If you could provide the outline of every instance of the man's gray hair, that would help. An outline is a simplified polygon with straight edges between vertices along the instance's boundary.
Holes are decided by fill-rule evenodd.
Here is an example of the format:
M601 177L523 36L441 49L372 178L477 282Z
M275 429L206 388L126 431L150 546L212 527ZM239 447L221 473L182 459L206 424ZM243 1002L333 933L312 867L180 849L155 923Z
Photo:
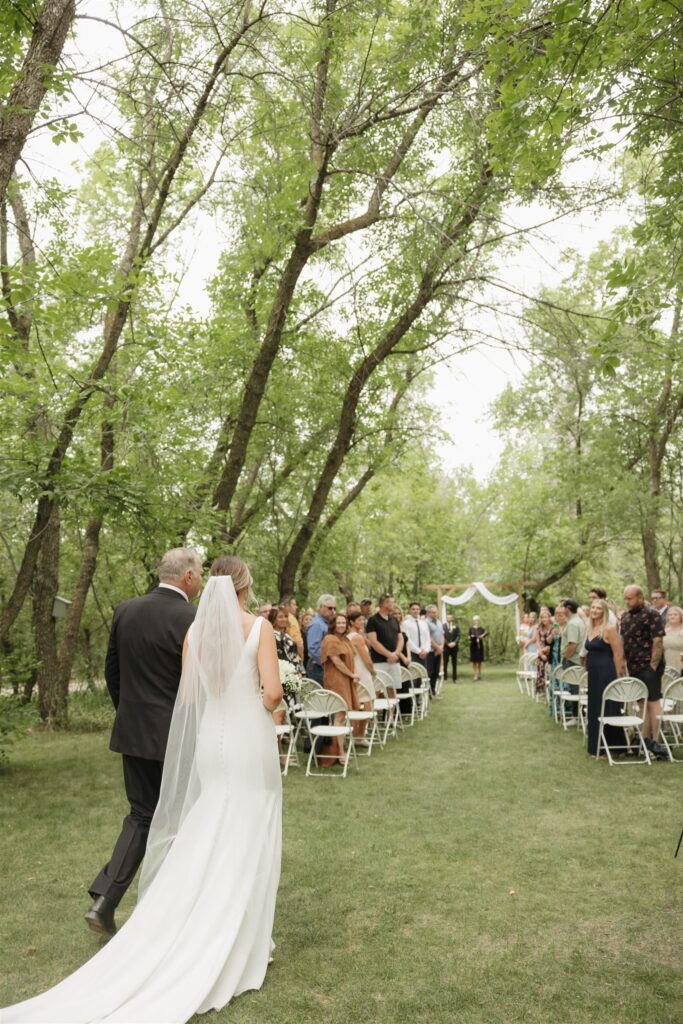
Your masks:
M328 594L323 594L318 598L316 606L318 611L322 606L330 603L331 602L336 605L336 599L334 595Z
M189 569L201 573L202 560L198 552L190 548L174 548L165 553L160 562L158 569L158 576L160 580L179 580Z
M426 607L426 611L432 611L430 610L438 611L438 607L434 604L430 604Z

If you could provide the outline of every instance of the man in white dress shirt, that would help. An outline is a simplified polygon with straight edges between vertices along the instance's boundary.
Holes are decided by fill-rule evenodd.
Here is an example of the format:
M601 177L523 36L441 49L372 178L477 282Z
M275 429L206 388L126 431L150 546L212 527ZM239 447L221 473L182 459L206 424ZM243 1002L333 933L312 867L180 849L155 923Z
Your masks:
M427 658L431 648L430 632L426 620L420 618L420 606L418 602L412 602L409 607L409 615L403 620L402 627L408 641L408 648L411 660L426 667Z

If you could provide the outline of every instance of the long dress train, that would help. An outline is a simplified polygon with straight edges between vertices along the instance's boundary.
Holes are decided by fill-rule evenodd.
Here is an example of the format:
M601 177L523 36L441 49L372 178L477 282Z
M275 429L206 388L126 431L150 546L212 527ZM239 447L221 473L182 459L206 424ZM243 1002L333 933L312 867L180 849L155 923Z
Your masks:
M129 1024L185 1024L193 1014L219 1008L239 993L262 986L272 947L271 936L280 870L282 789L274 725L260 698L257 653L262 618L257 619L236 660L230 683L213 699L207 700L194 747L192 772L196 772L196 788L190 807L152 879L127 922L91 960L49 991L0 1012L1 1024L92 1024L99 1021Z

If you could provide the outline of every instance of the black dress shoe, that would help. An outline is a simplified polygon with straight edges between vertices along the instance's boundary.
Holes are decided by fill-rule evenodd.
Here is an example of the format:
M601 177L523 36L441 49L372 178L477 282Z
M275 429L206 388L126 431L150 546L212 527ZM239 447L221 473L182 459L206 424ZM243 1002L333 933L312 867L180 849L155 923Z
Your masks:
M85 915L85 920L91 929L107 936L113 936L116 932L116 925L114 920L114 916L116 905L104 896L98 896L94 901L90 909Z

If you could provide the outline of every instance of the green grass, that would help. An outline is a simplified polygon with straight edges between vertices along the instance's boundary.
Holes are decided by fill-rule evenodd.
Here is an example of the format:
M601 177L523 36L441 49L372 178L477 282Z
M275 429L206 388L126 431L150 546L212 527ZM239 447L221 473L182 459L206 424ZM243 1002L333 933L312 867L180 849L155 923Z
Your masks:
M487 668L483 683L450 684L429 719L362 764L347 780L305 778L295 769L285 782L283 871L276 920L276 960L261 991L243 996L221 1012L196 1019L218 1024L375 1024L455 1022L459 1024L681 1024L683 997L680 986L682 857L672 859L679 830L683 773L674 765L608 767L587 758L577 734L564 733L546 719L544 708L519 695L509 669ZM81 920L88 903L86 887L109 853L126 809L118 759L107 751L107 734L27 736L12 747L12 769L0 777L2 816L0 906L3 965L0 1006L44 990L84 961L98 945ZM134 901L129 893L118 916L123 919Z

